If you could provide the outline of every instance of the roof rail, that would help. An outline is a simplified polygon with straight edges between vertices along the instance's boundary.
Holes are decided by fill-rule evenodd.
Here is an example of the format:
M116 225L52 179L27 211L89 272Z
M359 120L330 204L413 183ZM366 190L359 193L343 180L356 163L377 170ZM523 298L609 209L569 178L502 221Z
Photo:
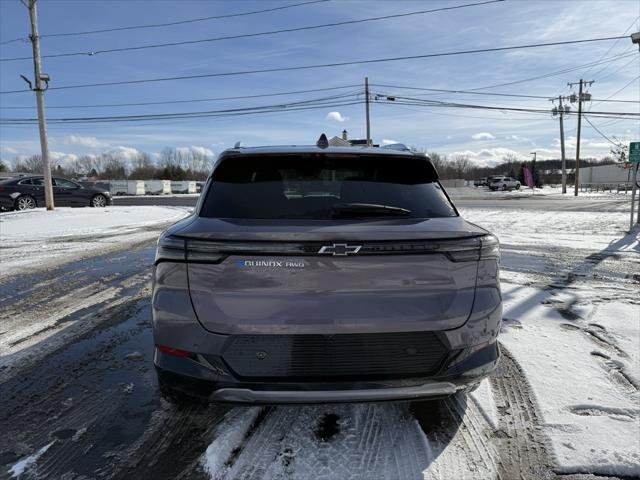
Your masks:
M379 148L391 149L389 150L407 151L411 151L410 150L405 144L401 143L395 143L391 144L383 145L383 146Z

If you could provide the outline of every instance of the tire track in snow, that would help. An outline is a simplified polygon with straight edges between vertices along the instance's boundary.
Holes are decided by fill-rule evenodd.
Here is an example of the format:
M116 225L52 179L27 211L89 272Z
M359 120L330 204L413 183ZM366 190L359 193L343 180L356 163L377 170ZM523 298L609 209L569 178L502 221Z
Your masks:
M536 480L554 477L538 422L538 415L522 371L507 351L501 367L489 381L496 405L485 405L477 398L460 393L441 401L370 404L357 404L274 407L257 414L255 409L235 408L219 426L219 435L203 457L202 463L213 480L262 478L279 479L354 479L385 478L441 480L511 479ZM486 409L496 408L497 426L487 419Z
M431 456L429 446L423 433L409 409L408 403L383 404L349 404L275 407L268 411L262 420L251 429L256 415L235 414L222 424L220 430L224 440L228 436L234 437L234 444L221 448L217 440L210 446L203 461L213 479L240 479L244 478L297 479L311 478L319 479L392 478L412 479L423 478L422 471L428 466ZM329 418L335 418L335 424L328 437L321 422ZM249 432L247 437L237 438L239 432Z
M510 353L502 346L502 357L497 373L490 378L490 382L499 414L498 430L494 433L494 440L500 456L500 477L505 479L540 480L554 477L551 468L551 463L546 450L545 438L541 429L539 415L524 373Z

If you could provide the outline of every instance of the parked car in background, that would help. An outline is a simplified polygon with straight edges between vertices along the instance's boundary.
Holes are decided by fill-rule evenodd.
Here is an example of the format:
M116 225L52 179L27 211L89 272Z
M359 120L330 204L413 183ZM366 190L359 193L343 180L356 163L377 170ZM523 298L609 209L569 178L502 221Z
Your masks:
M511 177L497 176L492 178L488 186L492 191L499 190L507 190L520 189L521 185L519 181Z
M24 176L0 180L0 208L4 210L25 210L45 206L44 180L43 176ZM111 195L107 189L92 187L87 187L70 180L58 177L52 177L53 186L54 202L56 206L62 206L79 207L83 206L102 207L111 204Z
M487 184L487 177L483 177L474 181L474 186L478 187L479 186L486 186Z
M155 349L154 360L163 397L177 403L195 398L206 401L241 403L298 403L378 401L443 397L472 389L496 368L500 353L497 338L500 329L502 306L498 270L499 248L495 235L462 219L440 182L434 166L426 156L388 148L319 146L236 148L222 152L192 216L168 228L159 238L155 260L152 308Z

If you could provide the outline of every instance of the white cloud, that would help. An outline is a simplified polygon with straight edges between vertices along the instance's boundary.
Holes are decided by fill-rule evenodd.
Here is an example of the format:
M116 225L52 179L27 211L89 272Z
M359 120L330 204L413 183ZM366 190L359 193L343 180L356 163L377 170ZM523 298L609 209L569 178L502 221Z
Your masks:
M74 154L67 153L63 152L51 151L49 153L52 163L57 164L64 166L68 166L72 162L78 158L78 155Z
M387 145L399 143L402 143L392 139L383 139L382 141L382 145Z
M194 153L198 155L203 155L209 157L214 157L214 152L210 149L206 147L202 146L197 146L193 145L189 147L180 147L176 148L176 151L184 155L188 155L189 154Z
M86 147L95 149L100 148L106 148L110 146L110 144L99 140L95 137L89 136L70 135L62 142L67 145L78 145Z
M506 155L514 155L519 158L523 158L517 151L504 147L494 147L496 148L482 149L478 151L467 150L451 152L450 156L461 155L467 156L476 166L494 166L503 162Z
M331 111L333 112L329 112L326 116L326 119L342 123L348 120L349 118L345 116L343 116L340 112L336 111Z
M0 152L4 152L10 154L17 154L18 152L18 150L12 147L4 146L0 146Z
M137 157L141 152L135 148L131 147L121 146L120 145L109 153L114 153L118 155L122 158L126 160L131 160Z
M495 136L488 132L481 132L472 135L471 138L475 140L490 140L495 139Z

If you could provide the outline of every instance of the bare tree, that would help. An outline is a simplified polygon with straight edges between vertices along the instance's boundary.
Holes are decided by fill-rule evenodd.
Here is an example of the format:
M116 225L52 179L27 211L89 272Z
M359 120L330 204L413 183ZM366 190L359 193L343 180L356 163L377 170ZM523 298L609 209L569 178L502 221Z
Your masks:
M130 179L150 179L155 177L157 168L149 154L145 152L141 152L133 158L131 162L132 168L130 175Z
M451 161L452 167L458 179L459 178L463 178L469 169L470 165L470 160L468 156L463 154L457 154L453 156Z
M621 142L614 136L613 138L617 143L610 148L610 152L616 162L626 162L628 157L628 145L625 145Z

